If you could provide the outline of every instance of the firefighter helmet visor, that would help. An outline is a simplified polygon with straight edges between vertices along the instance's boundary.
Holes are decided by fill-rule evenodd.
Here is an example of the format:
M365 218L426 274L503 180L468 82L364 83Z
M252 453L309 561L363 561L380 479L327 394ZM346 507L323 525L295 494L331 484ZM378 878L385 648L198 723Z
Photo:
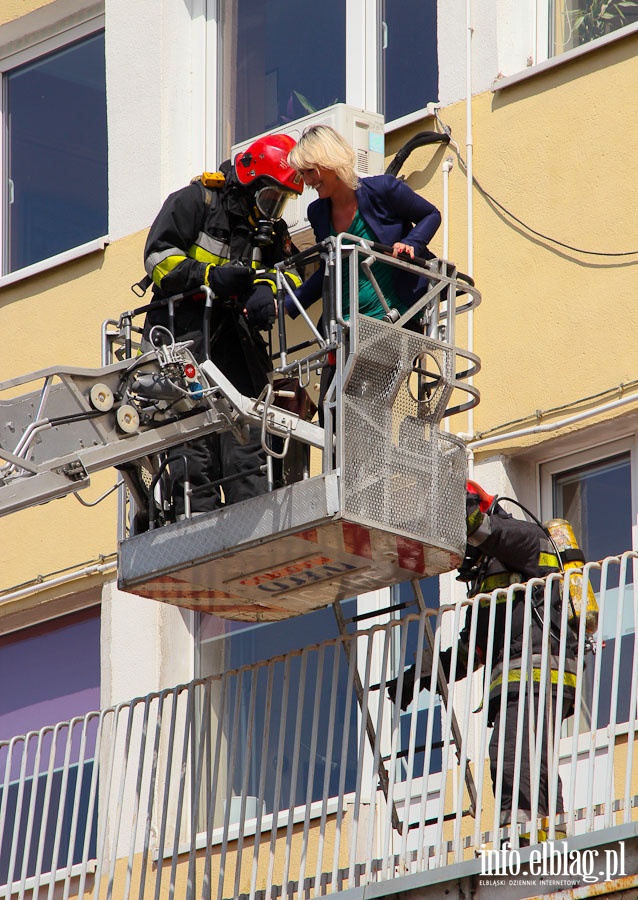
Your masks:
M292 193L273 186L267 186L259 189L255 195L255 204L260 214L269 219L274 220L280 219L286 204Z

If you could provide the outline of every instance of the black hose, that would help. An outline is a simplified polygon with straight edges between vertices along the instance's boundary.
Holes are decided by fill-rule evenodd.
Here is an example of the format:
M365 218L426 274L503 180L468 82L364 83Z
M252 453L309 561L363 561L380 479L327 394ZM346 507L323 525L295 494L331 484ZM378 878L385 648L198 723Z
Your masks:
M402 148L397 153L386 169L385 174L397 176L404 163L413 150L420 146L437 143L441 143L448 144L450 140L450 134L429 131L425 131L417 134L410 138Z

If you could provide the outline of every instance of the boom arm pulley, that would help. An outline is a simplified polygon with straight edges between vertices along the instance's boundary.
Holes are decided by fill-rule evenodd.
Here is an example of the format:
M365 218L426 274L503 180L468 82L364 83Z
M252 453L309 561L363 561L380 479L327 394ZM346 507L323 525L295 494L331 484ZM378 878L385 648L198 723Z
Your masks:
M99 369L46 369L0 385L0 461L0 516L86 488L94 471L120 466L213 432L231 431L240 442L245 440L249 422L261 423L263 431L285 438L291 434L315 446L323 446L323 430L269 404L242 396L212 362L197 363L187 343L175 343L171 338L139 357ZM41 387L8 400L1 399L6 393L41 381Z

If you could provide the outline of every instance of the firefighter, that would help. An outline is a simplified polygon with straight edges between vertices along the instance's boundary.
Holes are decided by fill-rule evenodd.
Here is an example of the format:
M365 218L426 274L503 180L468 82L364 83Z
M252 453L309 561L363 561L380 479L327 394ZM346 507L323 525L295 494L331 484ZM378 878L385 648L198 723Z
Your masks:
M274 265L295 252L282 214L287 199L303 191L302 179L287 163L288 154L296 143L287 135L270 135L257 140L232 161L223 162L218 173L206 173L167 198L150 229L144 251L145 269L153 284L153 298L144 329L145 342L161 336L161 329L151 333L153 325L172 326L175 339L194 341L193 352L199 361L208 356L242 394L257 398L266 384L272 367L267 343L260 332L270 328L276 315ZM185 457L192 494L191 509L194 514L217 508L221 502L219 489L210 483L222 480L225 503L233 503L265 492L268 486L259 426L251 427L248 443L240 444L229 433L213 434L177 449L176 456ZM198 290L203 285L209 286L215 295L209 325L204 329L204 294L195 294L176 305L172 322L165 301L169 296ZM184 516L184 465L175 465L170 479L176 517ZM297 272L285 273L295 288L302 284ZM208 349L205 345L204 333L209 334Z
M513 518L476 482L468 481L466 490L467 518L467 544L465 560L459 570L459 580L468 582L468 596L472 597L560 571L559 559L547 533L537 522ZM504 728L504 751L501 805L501 825L511 824L519 692L522 678L525 601L523 592L514 592L511 616L510 656L505 684L503 677L506 618L506 590L498 592L494 625L488 720L493 729L489 750L492 784L496 787L499 735ZM549 816L549 781L547 741L553 734L554 723L547 718L547 697L539 697L540 659L549 651L543 644L544 587L540 584L533 590L530 641L534 690L534 721L544 718L538 801L538 814ZM489 637L490 597L479 600L475 656L469 661L470 617L469 612L457 646L456 679L464 678L469 670L476 670L485 663ZM527 690L519 767L518 822L527 824L531 818L533 773L529 764L529 694ZM562 594L559 583L555 581L550 604L551 699L554 718L556 711ZM577 636L568 625L561 720L572 714L575 691ZM413 666L404 673L400 708L406 709L412 699L416 672ZM427 651L421 669L420 688L429 687L432 661L431 649ZM441 651L440 658L445 675L449 678L452 648ZM561 783L559 778L556 812L563 812ZM387 684L390 696L394 703L397 685L395 679ZM501 697L504 689L508 693L505 710L501 721ZM528 842L528 834L522 834L521 846ZM546 835L539 829L540 840Z

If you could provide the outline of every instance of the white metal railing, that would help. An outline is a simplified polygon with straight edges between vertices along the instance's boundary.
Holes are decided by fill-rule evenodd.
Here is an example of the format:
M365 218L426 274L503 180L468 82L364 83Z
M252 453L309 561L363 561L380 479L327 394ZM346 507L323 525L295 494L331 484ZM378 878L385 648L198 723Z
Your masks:
M569 585L552 575L545 585L514 586L461 603L377 623L371 628L217 676L182 685L0 743L0 897L160 897L236 897L317 896L405 873L451 865L526 831L534 842L543 828L551 837L605 829L635 819L638 766L635 753L638 680L638 599L635 552L584 566L584 598L589 579L596 584L600 625L589 652L584 616L574 636L574 653L568 651ZM498 652L493 640L495 618L501 615L507 631L520 613L525 619L519 665L504 652L501 683L517 683L517 703L498 705L517 725L506 747L504 726L494 749L495 781L491 783L487 748L491 733L490 678L483 677ZM533 599L542 617L554 590L562 591L560 649L550 667L549 653L533 654L529 638ZM416 684L406 712L387 699L387 681L426 653L431 633L434 663L426 691ZM457 637L467 615L467 648L474 655L482 608L490 618L484 666L464 678ZM532 759L530 809L523 817L517 782L527 757ZM507 775L506 749L515 749L511 816L501 815ZM436 686L440 646L450 646L446 702ZM571 659L575 664L572 682L576 714L562 722L569 691L562 686ZM526 702L529 670L534 670L535 702ZM548 746L548 779L541 778L542 747ZM463 737L460 745L453 743L452 712ZM359 703L353 690L357 674L364 689ZM558 802L559 777L562 782L563 811Z

